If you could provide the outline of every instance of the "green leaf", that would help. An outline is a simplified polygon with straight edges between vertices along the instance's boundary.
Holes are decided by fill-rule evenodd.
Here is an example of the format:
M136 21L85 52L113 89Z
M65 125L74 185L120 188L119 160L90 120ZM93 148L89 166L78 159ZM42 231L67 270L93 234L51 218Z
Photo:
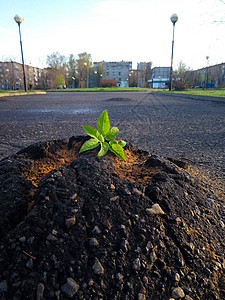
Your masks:
M82 125L83 128L86 133L90 136L97 139L101 142L104 142L104 136L103 138L102 134L99 133L96 128L93 127L88 125Z
M101 143L101 148L97 156L100 156L98 157L103 156L107 153L107 152L109 148L109 146L107 142L103 142L105 143Z
M116 142L114 139L109 141L109 145L112 146L113 144L117 144L117 140Z
M126 145L126 142L122 140L119 140L117 143L123 147Z
M79 152L79 153L83 153L82 152L90 150L95 148L98 147L99 143L99 141L95 138L91 138L93 139L90 139L83 144Z
M118 135L119 131L120 130L116 127L112 127L110 131L106 134L105 139L109 141L113 139Z
M114 153L121 159L125 161L126 161L126 156L124 151L121 145L117 144L112 144L112 147L111 145L110 150Z
M106 110L102 112L97 121L97 127L100 133L105 135L109 132L110 128L110 123L107 110Z

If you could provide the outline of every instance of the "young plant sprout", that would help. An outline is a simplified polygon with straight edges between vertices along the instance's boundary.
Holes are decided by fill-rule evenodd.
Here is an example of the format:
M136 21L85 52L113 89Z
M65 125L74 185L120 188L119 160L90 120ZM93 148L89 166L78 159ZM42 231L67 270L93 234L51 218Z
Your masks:
M79 153L96 148L100 145L100 150L97 156L103 156L107 153L108 149L121 159L125 161L126 161L126 156L124 152L123 148L126 144L126 142L122 140L116 141L115 138L118 134L120 130L116 127L112 127L110 130L110 123L107 110L104 110L99 117L97 121L97 126L98 130L95 128L91 126L87 125L82 125L82 126L84 130L91 138L83 144L79 152Z

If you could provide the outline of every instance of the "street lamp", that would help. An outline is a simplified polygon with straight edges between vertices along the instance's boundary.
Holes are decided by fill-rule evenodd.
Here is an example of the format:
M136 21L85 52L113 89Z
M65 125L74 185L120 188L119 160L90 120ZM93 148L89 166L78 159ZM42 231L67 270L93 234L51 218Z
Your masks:
M169 88L170 92L172 89L172 81L173 65L173 56L174 40L174 36L175 24L178 20L178 18L177 14L173 14L170 19L173 24L173 32L172 47L171 63L170 75Z
M86 82L86 86L88 89L89 85L89 71L87 62L84 62L84 64L86 67L87 75Z
M21 50L22 60L23 72L24 86L25 92L27 91L26 82L25 71L24 62L23 53L22 44L21 35L20 24L22 23L23 19L21 15L17 14L18 15L15 15L14 19L17 24L18 24L19 30L20 42Z
M137 61L137 89L139 87L138 80L138 73L139 63Z
M76 78L73 76L72 75L72 80L75 80L74 81L74 89L76 84L75 83ZM73 87L73 81L72 82L72 89Z

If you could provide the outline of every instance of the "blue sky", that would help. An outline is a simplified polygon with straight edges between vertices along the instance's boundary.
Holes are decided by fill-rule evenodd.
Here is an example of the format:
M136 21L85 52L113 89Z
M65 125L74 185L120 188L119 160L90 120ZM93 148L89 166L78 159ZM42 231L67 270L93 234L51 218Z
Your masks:
M0 59L12 58L20 62L21 58L19 40L18 27L13 18L17 14L21 14L24 20L21 26L25 63L41 67L45 66L47 55L57 51L66 56L70 54L76 55L85 51L91 54L93 61L113 61L128 60L133 62L133 69L139 61L152 61L154 66L170 66L172 35L172 25L170 18L173 13L177 14L179 18L175 30L174 61L175 68L181 60L193 69L204 67L206 63L206 56L209 56L209 65L225 62L225 1L221 0L81 0L19 0L0 0L1 17L0 22Z

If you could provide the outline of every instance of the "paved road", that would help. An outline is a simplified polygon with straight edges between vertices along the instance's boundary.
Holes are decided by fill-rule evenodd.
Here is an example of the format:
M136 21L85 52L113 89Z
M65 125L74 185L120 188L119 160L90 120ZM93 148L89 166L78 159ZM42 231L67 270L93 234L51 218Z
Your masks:
M184 157L213 169L218 176L225 176L225 158L224 154L225 144L225 103L214 101L206 101L186 99L181 97L165 96L158 94L152 94L148 92L103 92L99 93L89 92L50 92L45 95L38 95L0 98L0 159L9 155L34 142L53 139L69 138L73 135L84 134L80 124L96 125L96 121L101 112L107 107L112 126L119 126L121 137L146 150L160 155L174 157Z

